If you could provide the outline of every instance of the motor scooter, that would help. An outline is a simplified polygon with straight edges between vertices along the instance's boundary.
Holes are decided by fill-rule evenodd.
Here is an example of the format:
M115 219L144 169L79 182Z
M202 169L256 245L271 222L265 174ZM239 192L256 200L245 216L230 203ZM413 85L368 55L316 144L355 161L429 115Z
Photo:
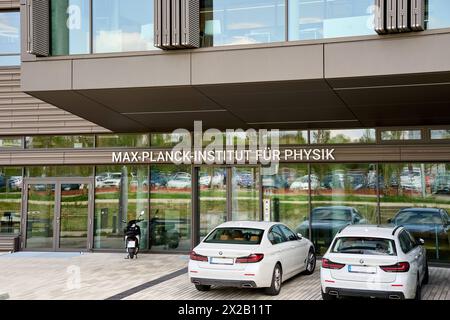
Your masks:
M141 219L137 219L135 220L131 220L127 222L123 220L122 222L126 224L124 231L125 237L125 244L127 252L125 259L130 259L137 258L138 253L140 244L141 230L138 224L145 220ZM144 216L145 212L146 211L142 211L139 216L140 217Z

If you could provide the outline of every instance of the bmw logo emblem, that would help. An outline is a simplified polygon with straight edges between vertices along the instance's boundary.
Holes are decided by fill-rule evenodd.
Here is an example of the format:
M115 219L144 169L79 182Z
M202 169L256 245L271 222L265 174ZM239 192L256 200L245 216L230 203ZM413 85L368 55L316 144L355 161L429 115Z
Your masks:
M219 255L221 255L222 257L223 253L222 250L221 252L220 250Z
M358 262L360 262L360 264L364 264L366 262L362 259Z

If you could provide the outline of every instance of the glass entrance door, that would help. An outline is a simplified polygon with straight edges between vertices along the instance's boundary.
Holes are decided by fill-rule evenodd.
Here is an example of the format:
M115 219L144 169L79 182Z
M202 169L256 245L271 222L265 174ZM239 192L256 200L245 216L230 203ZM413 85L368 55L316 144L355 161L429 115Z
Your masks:
M260 168L247 166L237 167L213 166L203 166L197 168L198 200L198 210L197 217L199 220L199 238L201 239L207 235L212 229L224 222L233 220L236 221L253 220L257 221L261 219L261 209L262 205L261 198Z
M25 182L26 193L23 206L24 210L23 216L25 220L25 248L30 250L77 251L82 251L92 248L92 213L93 206L90 199L93 199L92 181L89 179L54 180L40 179L30 179Z

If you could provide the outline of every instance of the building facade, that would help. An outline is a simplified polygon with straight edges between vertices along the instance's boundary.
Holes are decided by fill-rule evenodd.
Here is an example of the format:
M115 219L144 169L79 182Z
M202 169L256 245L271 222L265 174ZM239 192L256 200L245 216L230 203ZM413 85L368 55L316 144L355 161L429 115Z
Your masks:
M225 220L279 220L312 239L319 254L325 251L335 233L348 223L407 224L416 235L425 239L430 261L450 264L450 105L450 3L445 0L411 1L341 0L334 1L272 0L162 1L144 0L26 0L1 2L0 51L2 94L0 101L0 201L1 235L19 234L21 250L123 250L123 221L135 218L144 212L142 249L151 252L187 252L212 228ZM334 150L334 159L286 159L273 167L262 164L176 164L162 160L149 163L128 160L114 161L112 153L125 152L169 151L186 137L173 131L180 128L194 131L194 121L202 121L203 130L243 129L238 133L222 135L225 142L249 144L248 129L281 130L275 133L282 150L304 151L325 148ZM407 208L429 208L418 213ZM176 7L184 8L177 17ZM204 147L210 142L205 134Z

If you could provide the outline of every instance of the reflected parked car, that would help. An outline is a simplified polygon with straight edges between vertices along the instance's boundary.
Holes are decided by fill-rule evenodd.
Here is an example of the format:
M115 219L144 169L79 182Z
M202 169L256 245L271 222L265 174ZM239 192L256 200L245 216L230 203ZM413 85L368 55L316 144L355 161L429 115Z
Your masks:
M238 173L236 181L238 186L245 188L249 188L253 187L254 183L253 174L250 172L240 172L242 173Z
M309 176L307 175L304 176L297 179L290 185L290 189L293 190L309 190L309 186L311 185L311 190L316 190L320 187L320 182L318 177L314 175L311 175L309 179Z
M203 172L199 174L199 185L202 186L210 186L211 184L212 179L211 176L204 172Z
M400 177L400 187L405 190L415 191L419 192L422 188L422 176L421 169L419 168L413 168L412 170L404 169L401 174Z
M119 173L109 173L107 177L103 180L100 180L97 185L98 188L103 188L114 187L119 188L121 184L122 178L122 173L118 172Z
M61 184L61 190L66 191L76 190L80 190L82 186L83 185L77 184Z
M404 208L396 213L396 215L387 221L390 223L397 226L403 226L414 236L425 240L427 247L432 247L436 250L429 250L430 258L437 258L441 254L437 251L444 249L446 255L450 254L449 250L450 242L450 220L448 212L446 210L438 208Z
M170 249L174 249L178 248L180 240L180 234L177 228L180 224L185 224L188 222L180 220L175 220L161 219L154 217L156 218L151 219L149 227L150 229L150 248L153 246L167 245Z
M20 190L22 189L23 181L23 177L21 176L13 176L9 178L8 183L10 189L15 190Z
M437 176L433 183L432 188L432 193L435 194L442 194L446 195L450 194L450 175L441 175Z
M226 183L226 175L225 171L223 172L215 172L211 180L211 187L222 188Z
M190 188L191 186L191 175L188 173L181 172L173 175L167 183L167 187L169 188L180 189Z
M327 207L318 207L313 209L311 213L312 220L311 225L311 230L312 234L311 238L315 244L317 252L320 252L320 248L323 247L328 248L336 233L347 225L358 224L363 224L367 222L358 211L358 210L352 207L344 206L331 206ZM306 235L309 235L309 220L305 220L296 228L296 232Z
M262 184L264 188L269 189L285 189L289 188L289 183L282 177L278 175L264 175L262 178Z

